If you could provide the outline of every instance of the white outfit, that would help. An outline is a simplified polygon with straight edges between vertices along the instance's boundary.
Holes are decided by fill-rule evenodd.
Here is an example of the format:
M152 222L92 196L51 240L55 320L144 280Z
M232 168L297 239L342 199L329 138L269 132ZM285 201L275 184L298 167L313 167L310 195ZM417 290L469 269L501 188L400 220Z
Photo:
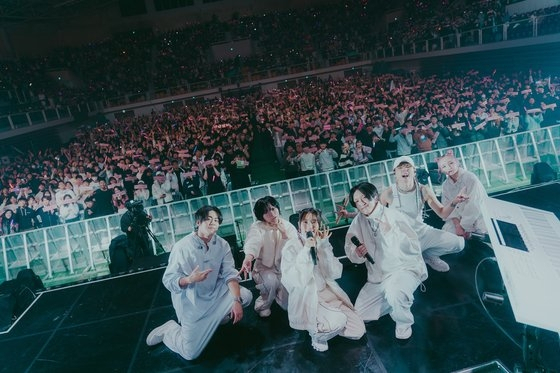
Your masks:
M418 236L424 257L437 257L448 254L460 252L464 248L465 244L464 238L448 232L433 227L427 224L423 220L423 213L424 201L421 190L421 186L417 182L416 187L413 191L405 193L399 191L395 183L391 185L393 196L392 202L389 208L394 208L400 211L409 219L409 223Z
M177 193L179 193L179 180L177 176L174 172L168 172L166 175L166 180L169 181L170 185L170 189L172 193L172 194Z
M360 339L365 332L365 326L362 320L356 312L349 298L335 280L341 277L343 268L342 264L333 254L333 248L327 239L318 239L316 251L317 265L313 263L310 253L310 248L304 245L305 240L302 236L288 241L282 251L282 283L289 293L288 308L288 315L290 326L295 329L308 331L312 337L316 334L322 334L326 336L325 341L337 335L353 339Z
M368 218L360 212L352 222L347 232L345 242L345 251L349 260L355 263L365 263L368 273L367 282L361 290L355 303L355 311L366 321L376 320L388 313L396 323L397 328L405 328L411 326L414 322L414 318L410 310L414 299L413 293L416 289L427 277L427 269L422 257L419 241L414 229L410 225L410 219L398 211L379 204ZM374 265L356 254L356 247L350 240L354 236L367 247L369 255L374 259Z
M55 196L55 200L59 208L64 204L63 200L65 195L70 195L72 199L77 200L76 195L72 189L60 189L56 191Z
M315 156L317 164L318 169L322 172L326 172L334 170L336 165L334 159L339 157L338 156L337 152L333 149L328 148L316 153Z
M303 153L298 156L300 171L303 172L315 171L315 155L311 153Z
M288 295L284 287L281 282L281 268L282 250L286 242L290 239L297 238L297 232L294 226L288 221L281 218L287 231L287 239L283 239L279 230L273 228L261 221L257 221L252 224L247 234L244 246L244 251L245 255L252 255L255 259L252 276L255 282L256 288L260 291L260 295L255 303L255 310L257 312L269 309L275 299L282 309L286 309L288 304Z
M186 359L191 360L199 356L210 340L217 328L229 314L232 308L234 301L228 286L229 281L239 281L238 273L234 266L234 261L229 244L222 238L217 235L213 236L206 250L206 244L195 233L191 233L176 243L172 248L169 258L169 262L163 276L162 282L171 293L172 302L179 322L167 328L163 337L163 341L166 346ZM212 269L207 278L203 281L190 284L185 288L179 287L179 279L192 273L197 265L200 271ZM240 291L243 307L247 307L252 302L252 293L240 285Z
M167 178L166 178L164 182L160 184L156 179L152 186L152 195L154 199L156 199L158 205L162 205L162 204L171 202L173 201L173 197L172 193L171 184Z
M150 197L149 191L146 187L145 189L135 189L134 192L134 200L147 201Z
M75 219L79 218L80 210L78 204L74 202L70 203L66 203L62 204L59 208L59 216L62 221L62 222L66 222L75 220Z
M481 210L481 206L483 206L487 197L487 193L484 187L478 178L472 172L459 168L458 170L459 176L456 183L448 176L442 185L442 203L447 205L464 187L469 198L468 200L457 205L453 212L449 215L442 229L455 234L455 227L451 219L458 218L461 226L465 231L483 234L487 233L487 229L485 225Z

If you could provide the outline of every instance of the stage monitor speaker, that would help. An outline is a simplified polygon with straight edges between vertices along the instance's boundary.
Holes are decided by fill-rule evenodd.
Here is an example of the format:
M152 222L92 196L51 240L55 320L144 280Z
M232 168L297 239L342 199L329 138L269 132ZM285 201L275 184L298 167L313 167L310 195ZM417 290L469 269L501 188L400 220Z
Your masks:
M531 176L531 185L533 185L552 181L557 178L557 174L548 163L544 162L539 162L533 165L533 172Z

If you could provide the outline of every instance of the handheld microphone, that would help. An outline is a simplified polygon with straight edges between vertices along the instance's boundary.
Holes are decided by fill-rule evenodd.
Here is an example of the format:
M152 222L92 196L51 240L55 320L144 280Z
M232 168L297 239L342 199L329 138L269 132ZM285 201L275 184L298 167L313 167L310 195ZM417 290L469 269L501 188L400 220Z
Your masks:
M315 246L311 246L313 247L310 247L310 252L312 260L314 265L317 265L317 255ZM307 238L311 238L313 237L313 233L312 231L308 231L306 234Z
M358 240L356 236L352 236L351 238L351 242L357 247L363 244ZM365 257L372 265L375 263L373 259L370 254L366 252Z

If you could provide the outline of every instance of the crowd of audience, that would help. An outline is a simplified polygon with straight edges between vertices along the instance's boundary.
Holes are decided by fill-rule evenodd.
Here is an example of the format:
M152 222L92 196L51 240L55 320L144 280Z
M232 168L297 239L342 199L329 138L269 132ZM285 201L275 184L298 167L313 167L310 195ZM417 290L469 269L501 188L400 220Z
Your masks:
M14 102L21 101L23 95L39 104L39 95L46 97L39 108L72 103L86 97L90 100L106 100L127 95L137 95L164 89L183 87L201 82L212 81L215 87L230 81L246 80L248 74L269 69L285 69L289 66L303 64L312 68L320 66L321 60L335 56L359 53L372 50L375 38L374 15L378 8L355 2L282 12L274 11L257 15L238 16L223 21L216 19L202 23L189 23L178 29L157 31L148 29L117 34L106 40L91 42L79 47L67 47L56 50L46 57L0 62L0 68L6 76L0 83L0 89L14 93L8 98ZM253 42L254 48L251 56L234 58L229 60L216 58L210 52L211 46L216 43L248 38ZM47 72L57 69L68 70L72 72L83 85L69 88L64 80L54 80Z
M288 178L450 146L559 123L557 86L560 80L537 70L508 75L470 71L459 75L421 77L410 75L358 75L342 80L313 80L296 87L227 99L194 103L164 112L83 128L65 148L32 152L1 168L0 205L2 216L2 233L6 234L125 211L127 199L141 200L148 206L251 186L252 152L257 148L261 154L268 149Z
M80 47L66 47L53 51L49 56L0 62L2 73L0 89L11 93L0 96L0 103L35 103L35 108L54 107L91 100L108 100L120 97L137 95L146 99L147 91L156 96L158 91L172 89L174 94L186 91L188 85L209 81L214 86L246 80L250 74L271 69L286 73L288 67L301 65L303 69L314 69L327 65L329 59L372 52L376 46L394 46L511 22L512 33L529 28L532 33L532 27L515 21L539 17L539 30L558 25L542 15L558 13L558 7L553 7L526 14L507 15L504 0L477 1L468 6L459 1L450 1L446 7L428 7L428 2L410 2L403 15L386 31L375 22L381 5L375 2L350 2L304 9L234 17L223 21L216 19L202 23L190 23L179 29L157 31L146 29L117 34L106 40L87 43ZM212 44L239 39L253 40L254 50L251 56L228 59L215 59L209 51ZM48 71L69 70L77 78L70 82L52 76ZM496 35L501 37L502 30L497 28ZM12 112L18 109L12 104ZM478 39L472 34L473 42Z
M380 37L378 47L394 47L431 40L431 49L439 49L439 38L443 37L446 47L456 47L457 34L461 36L461 45L464 46L478 43L478 35L477 30L484 30L483 37L483 42L494 42L503 40L503 25L507 25L508 40L521 38L532 37L535 25L539 35L543 35L560 32L558 24L560 17L560 6L553 6L529 12L510 14L507 9L508 2L501 0L480 0L466 6L462 1L448 1L446 5L438 7L430 6L429 2L411 1L405 8L404 14L391 24L387 33Z
M258 148L261 154L269 149L278 167L289 178L485 139L559 123L557 85L560 78L535 71L504 75L495 71L487 73L472 71L458 75L423 77L412 75L358 75L342 80L311 80L296 87L247 95L243 97L192 103L160 113L116 121L82 129L65 148L43 150L17 159L15 163L1 167L0 193L1 235L126 211L126 200L141 200L148 206L251 186L251 150ZM64 48L47 57L1 62L2 89L25 89L43 107L52 107L82 99L104 99L128 93L138 93L208 80L221 80L264 68L285 66L323 59L371 50L376 40L377 31L371 21L376 6L365 2L239 17L229 20L190 24L180 29L162 32L142 30L114 35L111 39L74 48ZM478 1L467 8L451 1L444 14L416 11L423 3L413 2L414 17L405 17L391 29L391 42L403 42L440 35L447 30L461 30L492 25L525 15L507 15L502 1ZM211 62L205 51L215 42L223 41L227 33L231 39L249 38L257 42L257 53L251 57ZM86 87L69 88L52 82L46 72L53 67L66 68L81 77ZM536 17L555 10L550 8L534 13Z

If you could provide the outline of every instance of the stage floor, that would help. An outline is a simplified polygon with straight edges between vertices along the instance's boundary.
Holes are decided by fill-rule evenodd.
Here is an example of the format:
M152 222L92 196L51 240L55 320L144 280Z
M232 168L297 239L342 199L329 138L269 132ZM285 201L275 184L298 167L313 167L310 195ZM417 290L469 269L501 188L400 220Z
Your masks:
M464 252L443 258L452 266L449 273L437 273L430 269L425 292L417 291L413 309L415 320L412 338L403 344L394 338L394 322L387 316L367 324L367 333L360 341L352 341L339 337L331 340L329 352L321 353L312 350L308 333L293 330L289 327L286 313L274 307L271 318L260 319L251 308L246 310L244 320L238 325L220 327L203 354L193 362L185 361L162 344L152 347L145 345L145 338L151 329L174 317L169 294L161 283L163 267L45 292L40 295L30 309L5 333L0 334L0 372L315 372L452 372L498 360L512 372L515 365L523 362L522 343L523 326L515 322L507 297L503 304L482 304L478 296L484 291L502 292L503 288L496 262L484 258L493 256L491 248L482 242L469 242ZM560 213L560 184L555 183L511 192L494 197ZM549 369L560 371L560 346L558 334L540 330L542 363ZM353 301L365 279L364 267L347 264L340 283ZM337 230L333 236L333 244L340 242L345 230ZM251 281L247 285L255 294Z

